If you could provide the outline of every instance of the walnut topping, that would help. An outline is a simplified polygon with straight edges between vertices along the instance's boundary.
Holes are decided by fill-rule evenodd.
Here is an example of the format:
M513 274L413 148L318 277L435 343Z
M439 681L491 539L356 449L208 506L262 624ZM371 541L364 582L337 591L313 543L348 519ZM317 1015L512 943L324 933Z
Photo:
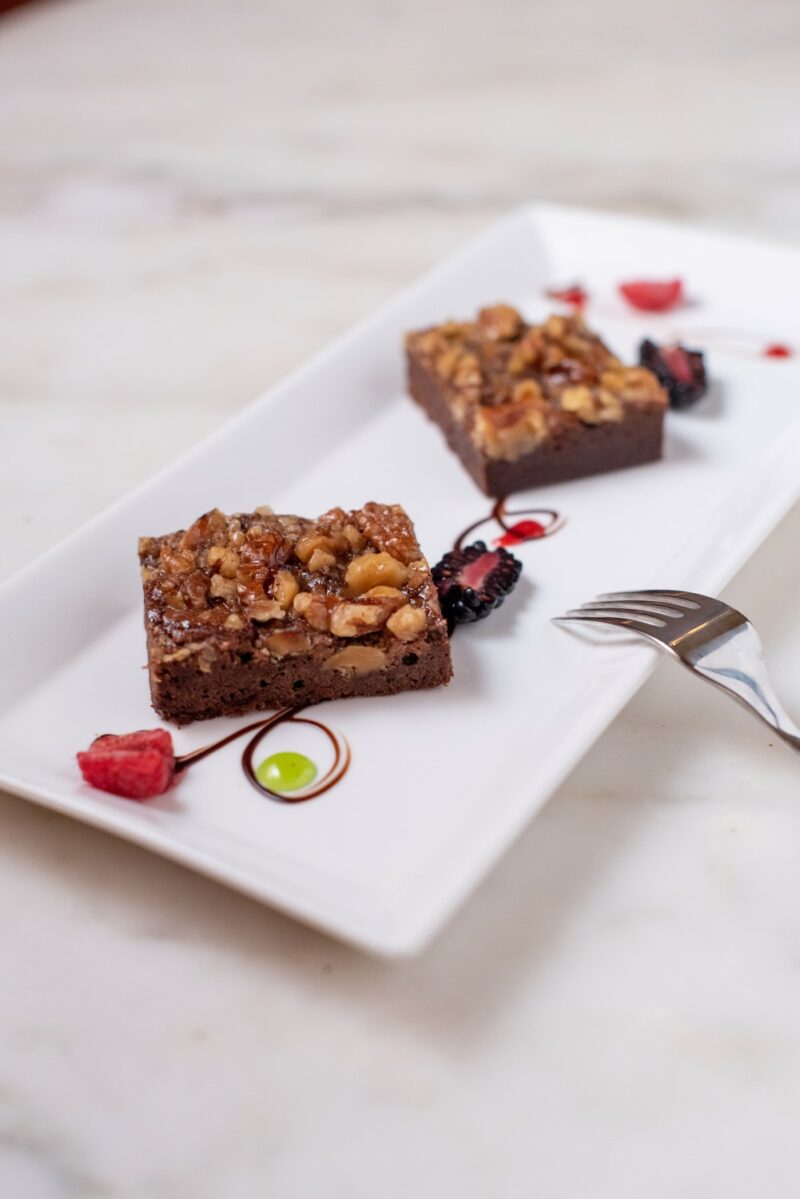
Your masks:
M395 587L382 585L378 585L371 588L365 593L366 597L380 597L396 599L404 601L405 597L402 591Z
M317 593L307 592L301 592L295 596L293 603L293 610L306 621L309 626L318 631L329 631L329 613L330 605L326 596Z
M354 552L359 552L364 548L365 540L363 533L352 523L347 523L343 529L343 534L350 548Z
M387 628L399 639L403 641L411 641L418 637L425 628L427 623L426 612L421 608L416 608L407 603L392 615L387 622Z
M602 387L592 388L584 385L565 389L561 397L561 405L564 410L573 413L584 423L594 425L609 422L619 422L623 416L623 407L619 398L610 391Z
M389 620L404 608L429 601L433 584L407 516L399 506L368 504L351 512L335 507L315 521L263 511L226 517L217 510L205 514L186 531L141 541L141 567L149 629L157 633L160 653L174 652L191 642L207 647L206 665L216 651L215 636L238 640L277 657L310 652L322 663L326 638L358 639L391 644L398 632L384 631ZM404 617L394 627L402 631Z
M175 574L187 573L193 570L195 565L195 554L188 550L177 550L165 543L161 545L160 556L160 563L163 569L170 573Z
M544 323L543 330L546 337L557 342L566 336L570 327L569 318L562 315L551 315ZM576 315L571 318L573 325L577 325L579 321L582 324L582 319Z
M216 533L221 533L226 527L227 522L224 514L218 509L213 509L196 520L184 534L181 540L181 549L196 549L199 545L208 540L213 540Z
M336 563L336 558L334 554L324 549L317 548L313 552L307 563L309 569L313 572L325 570L333 567Z
M475 322L430 329L408 337L409 354L424 357L425 370L437 372L438 385L453 420L467 429L474 443L486 457L514 462L562 429L575 426L576 418L586 425L623 421L629 407L640 405L664 409L667 400L655 377L642 367L624 367L600 338L587 327L580 313L552 315L540 325L528 326L515 308L502 304L481 310Z
M482 374L479 360L476 354L466 351L459 347L449 347L437 357L435 364L437 373L442 377L450 381L457 387L462 388L479 386L482 381Z
M235 580L226 578L220 574L214 574L210 580L209 590L212 597L229 600L235 598L237 594L237 585Z
M407 517L399 506L390 506L367 503L360 511L353 514L356 523L368 542L379 551L384 551L406 565L419 556L419 547L413 534L413 530Z
M432 357L443 351L447 348L447 341L445 335L441 330L435 329L410 337L421 354L427 357Z
M357 674L371 673L380 669L385 665L387 660L384 651L378 647L365 645L350 645L330 657L323 665L323 670L352 670Z
M654 374L645 368L629 367L621 370L622 381L619 389L622 399L631 403L653 403L660 404L664 402L664 392Z
M286 613L284 609L277 601L266 599L254 603L248 606L245 610L245 614L248 619L255 622L262 623L280 619L281 620L285 619Z
M356 637L377 630L385 624L392 610L392 606L381 602L359 603L345 601L337 604L332 610L330 617L330 631L337 637Z
M491 458L512 461L536 448L547 434L547 419L543 408L526 400L519 400L493 407L482 407L477 412L473 429L473 438L481 449Z
M541 388L535 380L527 379L514 386L512 393L512 400L521 403L538 403L543 399Z
M341 549L341 544L331 536L319 533L315 533L301 537L296 544L294 551L297 558L304 564L309 563L316 551L321 551L330 555L334 561L337 551Z
M546 343L542 330L538 328L530 328L514 346L508 361L508 370L512 375L533 369L541 362Z
M514 339L517 335L522 325L522 318L518 311L509 305L499 304L494 306L481 309L478 318L478 327L481 334L489 340L499 340L506 341Z
M295 597L298 593L299 587L297 579L288 570L279 570L276 574L272 589L274 598L284 610L289 610Z
M218 569L221 575L229 579L235 578L240 564L239 554L234 550L214 545L209 548L207 558L209 567Z
M311 642L307 634L301 630L292 630L286 629L270 634L265 641L266 646L271 654L278 657L290 656L307 652L311 647Z
M408 577L408 569L404 564L385 552L368 552L351 560L345 573L345 585L347 594L354 597L362 594L371 588L381 584L393 587L401 587Z

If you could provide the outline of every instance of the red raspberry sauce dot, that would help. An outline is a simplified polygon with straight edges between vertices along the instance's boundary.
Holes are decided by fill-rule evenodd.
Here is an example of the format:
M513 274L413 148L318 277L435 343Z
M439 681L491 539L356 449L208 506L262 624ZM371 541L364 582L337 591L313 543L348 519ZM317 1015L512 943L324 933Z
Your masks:
M530 519L525 519L514 524L499 538L495 539L495 544L502 546L513 546L528 540L539 538L545 535L546 529L540 522Z
M588 294L581 286L576 284L565 288L557 288L547 289L545 293L548 298L570 305L577 308L583 308L588 302L589 298Z
M764 347L762 354L764 357L775 358L788 358L793 356L793 350L787 345L779 343L771 343Z

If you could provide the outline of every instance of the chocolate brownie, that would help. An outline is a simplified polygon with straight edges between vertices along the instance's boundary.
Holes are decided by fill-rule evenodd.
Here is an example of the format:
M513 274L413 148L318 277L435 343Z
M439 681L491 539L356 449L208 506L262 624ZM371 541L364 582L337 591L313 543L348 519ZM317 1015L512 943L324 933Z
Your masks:
M408 334L406 342L410 394L440 426L448 442L484 493L498 497L520 490L659 459L667 397L651 370L624 366L579 316L552 316L542 325L528 325L514 308L502 304L480 310L476 321L447 323Z
M269 508L228 516L214 508L185 530L139 541L152 704L160 716L175 723L353 696L376 696L448 683L452 673L449 639L429 567L419 547L411 521L400 506L371 503L349 513L336 507L316 520L273 514Z

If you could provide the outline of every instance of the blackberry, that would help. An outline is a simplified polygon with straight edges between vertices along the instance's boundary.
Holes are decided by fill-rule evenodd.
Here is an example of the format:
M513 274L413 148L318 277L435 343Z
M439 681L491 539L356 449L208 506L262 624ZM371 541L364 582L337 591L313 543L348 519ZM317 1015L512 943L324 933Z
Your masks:
M458 624L473 622L484 618L503 603L506 596L514 589L522 570L522 563L501 546L490 551L482 540L471 545L446 553L438 564L433 567L432 575L437 587L442 611L451 630Z
M639 361L641 366L651 370L668 393L670 406L677 409L684 409L694 405L707 391L707 379L703 353L678 344L660 346L646 338L639 346Z

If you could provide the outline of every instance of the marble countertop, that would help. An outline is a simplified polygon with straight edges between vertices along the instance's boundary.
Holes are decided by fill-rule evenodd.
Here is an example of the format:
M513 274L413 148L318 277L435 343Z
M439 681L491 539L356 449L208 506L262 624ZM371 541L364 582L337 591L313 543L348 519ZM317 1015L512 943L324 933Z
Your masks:
M800 815L796 762L730 703L664 664L448 929L419 960L377 963L165 861L9 796L0 796L0 1192L15 1199L265 1196L625 1199L793 1198L800 1173L795 1117L800 1103ZM210 430L403 283L511 206L536 197L669 217L800 241L800 143L786 128L800 101L800 8L789 0L665 0L657 12L631 0L491 4L226 0L67 0L19 10L0 20L0 498L4 513L2 574L18 568ZM793 511L734 582L728 596L761 626L779 689L800 712L799 510Z

